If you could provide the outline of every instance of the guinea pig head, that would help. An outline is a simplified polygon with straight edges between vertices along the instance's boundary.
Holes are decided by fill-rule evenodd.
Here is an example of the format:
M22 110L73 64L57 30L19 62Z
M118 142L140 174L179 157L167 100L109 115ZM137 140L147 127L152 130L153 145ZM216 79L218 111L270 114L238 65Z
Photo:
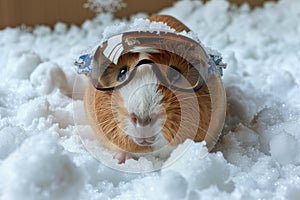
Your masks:
M151 146L159 145L176 145L188 138L198 141L202 141L205 136L209 122L210 116L210 100L207 87L204 85L202 89L196 92L188 92L172 89L160 79L169 79L174 82L179 80L177 67L181 69L181 71L190 70L188 63L180 58L166 52L162 51L158 53L129 53L121 56L117 64L112 67L108 73L111 77L108 78L116 82L111 85L117 85L121 83L126 79L126 84L113 90L104 91L98 90L94 90L96 96L97 106L95 107L98 126L109 140L120 148L127 151L144 151L149 150ZM105 78L98 81L105 83Z

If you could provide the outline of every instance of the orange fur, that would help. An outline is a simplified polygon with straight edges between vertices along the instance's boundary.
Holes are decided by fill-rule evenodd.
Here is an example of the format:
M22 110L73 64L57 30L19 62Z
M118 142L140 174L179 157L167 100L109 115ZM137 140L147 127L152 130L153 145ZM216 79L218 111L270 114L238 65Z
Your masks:
M177 145L183 141L188 138L193 139L198 142L204 140L210 122L211 116L211 102L207 86L195 93L191 93L181 92L177 91L176 94L167 88L162 86L161 86L159 90L162 90L164 107L166 111L167 117L166 122L163 128L163 133L166 139L172 144ZM161 52L161 54L152 54L151 58L155 63L159 63L166 66L176 66L180 65L183 72L189 71L189 65L179 57L174 58L167 52ZM182 129L178 132L179 127ZM196 125L198 127L193 127Z
M167 15L153 15L155 16L151 16L148 18L150 21L163 22L167 24L167 25L173 28L178 32L187 31L187 32L191 30L181 22L175 18L171 16Z

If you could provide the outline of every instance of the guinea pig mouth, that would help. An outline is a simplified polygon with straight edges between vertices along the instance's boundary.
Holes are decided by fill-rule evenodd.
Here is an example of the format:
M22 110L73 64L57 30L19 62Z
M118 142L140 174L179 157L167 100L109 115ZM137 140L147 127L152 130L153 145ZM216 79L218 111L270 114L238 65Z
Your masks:
M145 138L143 138L135 137L131 136L132 140L137 144L141 146L149 146L153 145L157 142L158 138L158 136L153 136Z

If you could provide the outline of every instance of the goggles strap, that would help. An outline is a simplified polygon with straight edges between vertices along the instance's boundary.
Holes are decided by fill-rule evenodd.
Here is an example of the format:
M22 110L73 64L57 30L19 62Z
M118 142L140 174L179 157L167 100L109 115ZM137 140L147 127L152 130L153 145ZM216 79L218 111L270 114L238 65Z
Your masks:
M211 54L209 54L209 58L208 65L209 63L208 73L209 75L214 74L216 74L220 76L223 76L223 69L226 69L227 65L226 63L223 63L222 59L223 59L221 55Z
M91 65L93 57L91 54L83 54L85 55L81 55L78 59L74 61L75 69L78 74L83 74L87 75L92 73Z

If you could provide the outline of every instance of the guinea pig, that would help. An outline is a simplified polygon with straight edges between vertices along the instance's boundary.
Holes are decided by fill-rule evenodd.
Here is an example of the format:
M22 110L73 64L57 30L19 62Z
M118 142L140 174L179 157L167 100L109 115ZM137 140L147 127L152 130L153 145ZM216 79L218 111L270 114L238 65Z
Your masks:
M203 69L208 70L206 66L209 60L204 49L197 50L198 44L191 39L183 42L176 34L162 34L155 38L156 43L148 39L152 33L146 37L144 33L137 32L125 38L127 43L136 43L137 47L132 48L127 52L119 56L117 60L107 64L107 68L101 70L99 66L104 64L106 60L102 58L103 54L107 53L108 57L113 55L105 52L110 47L108 43L103 45L96 52L93 59L93 70L98 71L89 76L90 80L84 94L84 105L88 121L92 128L98 142L103 146L114 152L120 164L132 156L146 153L150 153L165 146L174 147L188 139L198 142L205 140L210 151L217 140L224 124L226 105L225 93L220 75L216 74L207 75L195 69L194 65L204 65ZM158 15L147 18L153 22L162 22L179 32L185 31L190 32L189 28L173 17L165 15ZM121 47L110 51L119 51ZM143 46L142 42L148 44ZM138 42L135 38L139 38Z

